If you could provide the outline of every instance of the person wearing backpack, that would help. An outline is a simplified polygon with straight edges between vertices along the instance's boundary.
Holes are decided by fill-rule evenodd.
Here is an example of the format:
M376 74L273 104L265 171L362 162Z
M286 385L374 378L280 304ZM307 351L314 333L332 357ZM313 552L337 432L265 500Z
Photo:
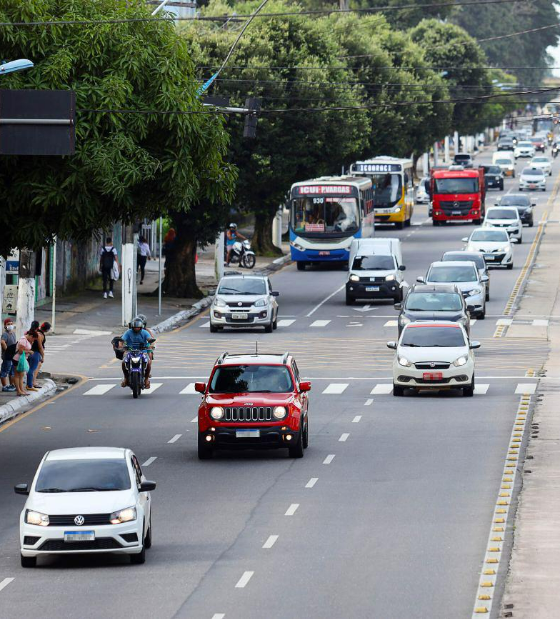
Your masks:
M113 271L113 266L115 262L118 268L118 257L116 249L112 246L112 237L107 237L105 245L100 249L100 269L103 280L103 296L106 300L108 296L113 299L113 286L114 282Z

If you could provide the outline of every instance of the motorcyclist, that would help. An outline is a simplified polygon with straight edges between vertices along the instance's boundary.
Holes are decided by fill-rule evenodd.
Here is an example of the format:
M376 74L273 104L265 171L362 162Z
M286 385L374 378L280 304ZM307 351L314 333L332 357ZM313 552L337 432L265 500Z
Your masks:
M236 241L246 239L242 234L238 232L236 223L230 223L229 227L226 233L226 243L227 249L226 266L229 266L230 262L231 254L234 245Z
M559 150L559 146L557 141L554 141L552 144L552 154L554 158L556 158L558 154Z
M147 327L147 318L146 316L142 314L138 314L136 318L138 318L142 321L143 325L143 329L145 329L150 335L153 340L155 340L155 336L153 330ZM151 349L148 354L151 360L153 361L154 355L152 350L156 347L155 346L152 342L151 347Z
M131 327L125 332L121 338L127 348L138 350L148 349L150 345L150 341L153 337L144 327L143 320L137 317L131 322ZM151 358L148 354L148 361L145 373L145 379L144 384L146 389L150 389L150 383L149 379L151 372ZM122 388L128 386L128 374L125 363L123 362L122 367L124 379L121 384Z

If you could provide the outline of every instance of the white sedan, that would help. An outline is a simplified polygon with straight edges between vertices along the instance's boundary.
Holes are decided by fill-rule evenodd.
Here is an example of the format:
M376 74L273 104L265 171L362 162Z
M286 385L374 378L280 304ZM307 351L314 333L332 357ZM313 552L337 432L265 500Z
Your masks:
M14 489L17 494L28 496L20 518L20 539L21 563L23 567L35 567L38 556L92 553L106 553L129 554L132 564L144 564L146 549L151 547L152 535L150 491L155 489L157 483L145 480L137 459L131 450L120 448L96 448L89 447L56 450L45 453L31 485L19 484Z
M393 366L393 396L403 396L405 388L426 389L462 389L463 396L473 396L475 385L475 363L473 349L480 348L480 343L474 341L470 342L464 327L458 323L447 321L437 322L413 322L405 326L398 342L388 342L387 346L396 351Z
M523 224L521 220L519 212L516 207L501 206L491 207L487 210L483 223L483 227L504 228L511 238L515 238L518 243L522 243Z
M517 243L517 239L511 239L505 229L491 228L477 228L471 233L470 237L463 238L462 241L466 243L465 250L471 252L482 252L485 260L489 266L506 266L509 270L513 269L514 260L513 243Z
M552 162L549 157L540 155L542 156L536 156L531 160L530 165L531 168L537 168L542 170L545 175L552 176Z

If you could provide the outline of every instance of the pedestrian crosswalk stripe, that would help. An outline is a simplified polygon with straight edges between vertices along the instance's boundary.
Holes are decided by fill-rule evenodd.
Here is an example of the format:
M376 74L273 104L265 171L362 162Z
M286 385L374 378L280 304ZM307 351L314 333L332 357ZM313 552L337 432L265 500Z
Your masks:
M478 319L470 319L470 326L472 326L476 324L477 320Z
M521 383L516 386L515 394L534 394L536 390L537 384L535 383L529 384L525 383Z
M113 384L100 384L91 388L83 394L86 395L102 395L106 393L116 386Z
M323 390L323 394L341 394L345 391L349 384L347 383L331 383Z
M475 385L475 389L474 391L475 395L482 395L486 394L489 388L489 384L477 384Z
M549 320L547 319L536 319L532 321L532 325L535 326L540 326L547 327L549 324Z
M194 417L191 421L191 423L197 423L198 421L198 416Z
M384 327L397 327L398 325L398 321L396 320L388 320L384 325Z
M207 321L205 322L199 326L202 328L206 328L210 326L210 321Z
M505 319L501 318L496 321L496 325L499 326L508 326L512 324L513 323L513 319Z
M295 321L295 319L283 319L278 321L278 327L288 327L294 323Z
M370 394L388 394L392 393L393 388L392 384L378 384L371 390Z
M148 395L148 394L152 394L154 392L164 384L160 383L156 383L152 382L149 388L142 390L142 393Z
M330 323L332 321L328 320L316 320L309 326L312 327L324 327Z
M180 391L180 394L195 394L197 393L195 389L195 383L189 383L184 389Z

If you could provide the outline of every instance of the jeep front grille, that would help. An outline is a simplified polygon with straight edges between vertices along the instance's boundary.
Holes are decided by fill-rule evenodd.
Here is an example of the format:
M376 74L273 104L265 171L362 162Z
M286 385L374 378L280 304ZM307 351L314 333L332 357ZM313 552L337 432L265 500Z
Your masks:
M272 421L272 407L226 407L225 412L224 421L229 422L229 421L236 422L249 422Z

